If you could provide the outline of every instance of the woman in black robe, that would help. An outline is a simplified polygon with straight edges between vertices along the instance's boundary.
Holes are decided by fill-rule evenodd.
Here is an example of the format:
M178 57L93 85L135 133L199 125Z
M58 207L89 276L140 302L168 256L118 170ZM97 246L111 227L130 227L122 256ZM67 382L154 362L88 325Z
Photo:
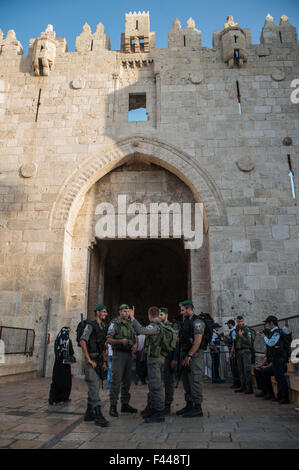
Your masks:
M63 351L67 349L70 355L74 355L72 343L69 337L70 328L64 326L59 333L55 341L54 349L55 355L55 361L53 369L52 380L49 396L49 404L52 405L55 403L58 403L70 401L69 395L70 396L72 384L72 380L71 365L63 363Z

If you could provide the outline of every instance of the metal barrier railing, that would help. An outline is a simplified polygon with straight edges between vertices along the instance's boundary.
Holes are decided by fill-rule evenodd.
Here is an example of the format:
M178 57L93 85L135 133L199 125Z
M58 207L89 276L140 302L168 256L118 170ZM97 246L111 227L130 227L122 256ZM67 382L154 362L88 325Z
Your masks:
M292 316L281 319L278 320L278 324L280 328L284 327L284 326L290 329L291 330L293 339L299 338L299 315L295 315L293 316ZM262 331L265 327L265 323L260 323L255 325L249 326L254 329L257 333L254 345L256 353L260 353L264 354L265 352L265 344L263 339L258 333L258 332Z
M216 353L208 351L204 351L204 378L217 382L218 381L224 381L228 380L229 381L233 380L230 361L228 348L225 346L221 346L219 353Z
M33 355L35 338L35 332L33 329L17 328L4 326L0 326L0 340L2 340L4 344L4 349L3 353L6 355L11 354L22 354L31 356Z

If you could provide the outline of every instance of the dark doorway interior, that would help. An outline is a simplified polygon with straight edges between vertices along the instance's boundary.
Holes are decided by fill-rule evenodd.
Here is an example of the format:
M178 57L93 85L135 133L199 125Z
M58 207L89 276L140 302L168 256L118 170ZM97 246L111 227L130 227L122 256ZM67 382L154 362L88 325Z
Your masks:
M167 307L169 311L169 320L179 313L178 302L188 297L189 259L189 250L184 250L183 241L179 239L156 239L141 240L119 240L99 241L94 250L94 260L90 268L90 281L89 298L93 297L95 302L95 292L91 293L91 286L94 285L93 292L97 285L102 292L101 296L107 306L112 317L118 315L118 308L121 303L127 303L131 305L135 305L136 317L143 323L147 322L147 311L150 306ZM92 280L95 275L96 283ZM103 285L101 290L101 276ZM98 275L99 270L103 273Z

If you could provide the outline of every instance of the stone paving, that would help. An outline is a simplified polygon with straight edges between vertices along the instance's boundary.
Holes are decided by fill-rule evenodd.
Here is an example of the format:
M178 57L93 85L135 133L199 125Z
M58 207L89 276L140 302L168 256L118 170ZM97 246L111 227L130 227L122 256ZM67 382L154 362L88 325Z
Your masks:
M47 400L51 380L47 378L38 378L31 380L0 385L0 448L19 449L130 449L250 449L290 449L299 448L299 415L295 410L294 405L282 405L256 398L252 395L235 394L230 388L230 383L218 384L204 383L204 401L203 406L204 418L184 418L175 416L175 412L184 405L182 384L176 391L171 415L162 424L144 424L140 414L131 416L121 413L119 418L112 418L108 415L109 403L109 392L105 381L102 393L103 413L112 424L106 429L82 420L86 405L86 386L83 379L76 377L73 381L71 400L69 404L49 406ZM147 385L132 385L132 393L131 404L141 410L146 405Z

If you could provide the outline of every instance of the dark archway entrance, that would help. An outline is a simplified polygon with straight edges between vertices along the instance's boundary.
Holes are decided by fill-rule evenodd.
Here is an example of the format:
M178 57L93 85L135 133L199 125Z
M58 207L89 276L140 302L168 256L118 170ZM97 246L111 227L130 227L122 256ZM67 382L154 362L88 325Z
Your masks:
M143 239L139 240L100 240L95 246L91 255L89 293L89 311L92 311L92 307L97 300L105 302L112 317L117 315L119 304L124 303L135 305L136 317L144 324L147 320L147 311L150 306L155 305L159 307L163 306L169 308L169 319L175 317L178 313L178 302L188 297L190 281L189 268L189 250L184 250L183 240L178 239Z

